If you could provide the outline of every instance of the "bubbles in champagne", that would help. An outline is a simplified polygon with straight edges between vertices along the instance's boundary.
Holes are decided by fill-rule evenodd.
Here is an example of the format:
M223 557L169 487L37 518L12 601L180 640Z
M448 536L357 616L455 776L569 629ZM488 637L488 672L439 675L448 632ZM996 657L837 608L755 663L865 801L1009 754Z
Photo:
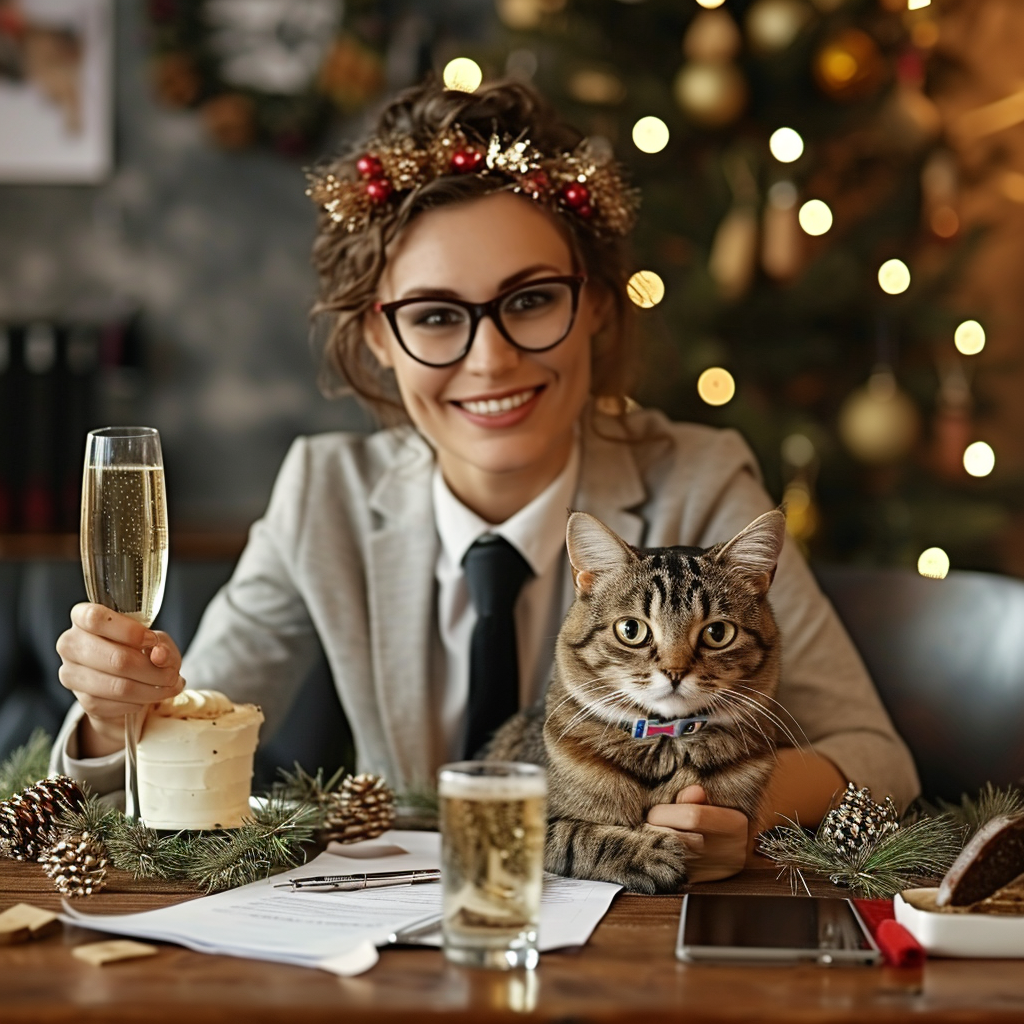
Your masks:
M124 466L91 466L86 468L83 485L81 548L87 593L91 601L102 604L148 625L152 622L162 600L168 548L165 487L162 467L128 465Z

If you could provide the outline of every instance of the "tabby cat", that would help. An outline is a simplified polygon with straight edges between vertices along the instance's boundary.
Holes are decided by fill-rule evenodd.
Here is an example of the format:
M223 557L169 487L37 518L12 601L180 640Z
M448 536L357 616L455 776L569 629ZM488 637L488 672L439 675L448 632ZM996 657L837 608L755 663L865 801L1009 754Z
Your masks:
M593 516L574 511L567 522L567 546L577 595L558 636L553 676L544 702L519 713L499 730L486 751L489 759L529 761L547 766L549 785L549 824L544 866L557 874L618 882L633 891L674 892L686 881L686 849L677 834L646 824L646 814L654 804L670 803L686 785L701 784L711 804L739 809L753 820L774 762L777 714L770 709L779 679L780 638L767 598L785 535L785 516L778 510L763 514L730 541L705 549L685 547L634 549Z

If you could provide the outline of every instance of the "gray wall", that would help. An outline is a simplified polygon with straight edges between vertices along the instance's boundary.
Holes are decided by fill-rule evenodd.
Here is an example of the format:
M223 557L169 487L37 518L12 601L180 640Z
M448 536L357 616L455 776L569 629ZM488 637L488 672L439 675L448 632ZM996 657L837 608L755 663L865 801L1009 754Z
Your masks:
M137 0L116 0L116 161L113 176L100 187L0 186L0 320L123 307L140 309L151 369L141 393L109 397L105 411L110 417L134 416L160 429L163 435L173 527L238 527L262 511L279 461L296 433L364 426L364 418L352 402L330 402L319 396L307 343L306 313L315 285L308 258L314 220L299 162L261 152L223 153L206 140L196 113L165 110L155 102L148 82L145 6Z

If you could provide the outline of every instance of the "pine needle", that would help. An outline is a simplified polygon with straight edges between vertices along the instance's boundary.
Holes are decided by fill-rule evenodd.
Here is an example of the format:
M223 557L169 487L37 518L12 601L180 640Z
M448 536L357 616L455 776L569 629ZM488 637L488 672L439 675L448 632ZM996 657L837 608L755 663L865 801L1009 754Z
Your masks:
M822 828L813 836L796 826L780 826L763 835L758 844L759 852L772 859L782 869L789 872L794 889L800 872L808 871L828 877L830 881L867 898L890 897L905 889L935 883L944 875L964 844L964 827L948 815L923 819L885 835L880 841L867 843L853 855L843 855L821 839Z
M979 792L975 799L964 794L959 805L942 801L938 801L942 812L963 826L967 831L968 839L988 822L1001 816L1014 817L1024 814L1024 792L1017 787L997 788L989 781Z
M52 739L43 729L36 729L31 735L27 743L13 750L0 765L0 800L5 800L43 779L49 774L49 762Z
M115 827L122 815L118 810L105 803L98 796L87 792L85 802L76 808L65 808L57 818L56 827L61 834L87 832L105 842L107 837Z

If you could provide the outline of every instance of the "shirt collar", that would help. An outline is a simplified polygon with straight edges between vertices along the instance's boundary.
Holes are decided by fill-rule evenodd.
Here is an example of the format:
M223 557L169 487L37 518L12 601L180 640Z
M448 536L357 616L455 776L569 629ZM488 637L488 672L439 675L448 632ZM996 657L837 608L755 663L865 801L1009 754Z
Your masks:
M448 558L456 565L460 565L470 546L485 533L499 534L512 544L528 562L535 576L540 576L550 567L563 548L566 517L576 492L580 467L579 440L573 444L568 462L562 471L548 487L523 508L501 524L490 524L464 505L451 491L444 479L439 466L435 465L432 483L433 503L438 533Z

